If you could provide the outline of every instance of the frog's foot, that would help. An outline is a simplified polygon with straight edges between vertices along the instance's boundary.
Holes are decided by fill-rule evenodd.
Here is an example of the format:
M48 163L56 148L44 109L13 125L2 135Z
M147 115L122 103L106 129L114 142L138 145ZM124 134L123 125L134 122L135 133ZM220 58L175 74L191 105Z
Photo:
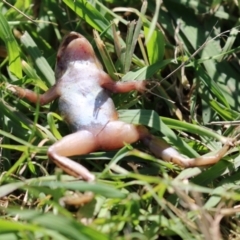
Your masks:
M71 192L71 194L69 194L63 197L59 200L59 204L64 207L66 207L70 210L73 211L73 210L77 212L77 216L80 220L82 224L86 225L90 225L92 222L94 218L94 212L96 205L96 201L94 198L94 194L91 192L85 192L84 194L77 192Z
M18 90L16 90L20 87L7 83L6 84L6 90L11 92L12 94L17 95L18 95Z
M235 140L229 141L214 155L210 156L202 156L190 159L184 157L172 147L169 145L163 140L149 134L148 136L142 139L145 145L147 145L152 153L156 156L164 160L165 161L172 162L185 168L190 167L202 166L211 165L217 163L235 144Z
M90 202L94 199L94 194L91 192L85 192L84 194L78 193L74 193L74 194L62 197L59 201L60 205L65 206L73 206L77 207L82 206L89 203Z

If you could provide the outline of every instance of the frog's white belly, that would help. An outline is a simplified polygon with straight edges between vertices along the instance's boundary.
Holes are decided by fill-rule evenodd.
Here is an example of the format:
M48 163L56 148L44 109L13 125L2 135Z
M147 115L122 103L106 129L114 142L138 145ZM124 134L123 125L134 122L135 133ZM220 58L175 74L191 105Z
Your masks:
M110 120L113 120L113 117L116 116L115 106L112 100L109 96L106 90L99 88L99 91L91 91L86 94L79 92L74 91L69 91L71 94L65 96L65 94L59 98L59 107L61 114L72 129L73 131L84 130L100 129L106 125Z

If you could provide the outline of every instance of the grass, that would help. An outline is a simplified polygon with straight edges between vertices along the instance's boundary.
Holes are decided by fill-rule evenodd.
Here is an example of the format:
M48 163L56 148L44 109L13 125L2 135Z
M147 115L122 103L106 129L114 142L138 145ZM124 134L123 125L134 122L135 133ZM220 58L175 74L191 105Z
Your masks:
M140 144L126 146L118 151L93 153L81 157L81 162L97 175L97 182L93 184L78 181L64 174L48 161L46 154L48 146L70 132L58 112L56 103L41 107L33 105L12 95L7 89L7 83L13 84L33 89L40 93L46 91L55 82L53 69L55 64L56 52L63 35L70 31L77 31L89 39L109 75L116 80L148 80L149 87L145 94L130 93L114 95L113 98L122 120L148 126L152 133L162 137L184 155L193 157L217 151L228 138L236 136L238 131L237 127L221 121L239 121L240 102L239 59L239 1L222 1L172 0L143 2L110 0L106 1L67 0L59 1L4 1L0 2L0 66L1 70L0 113L1 156L0 201L1 206L0 229L0 239L142 239L240 239L239 200L239 170L240 160L238 146L234 147L221 161L212 167L183 169L155 158ZM79 208L67 209L60 204L62 197L72 193L91 191L96 195L94 201ZM93 220L90 224L85 225L80 222L89 218Z

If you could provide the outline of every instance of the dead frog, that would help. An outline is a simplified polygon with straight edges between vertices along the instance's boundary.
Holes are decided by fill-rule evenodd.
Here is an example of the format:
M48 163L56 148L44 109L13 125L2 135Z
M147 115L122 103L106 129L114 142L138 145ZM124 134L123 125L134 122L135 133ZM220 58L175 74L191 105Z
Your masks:
M221 150L214 156L204 156L192 159L187 159L179 154L175 149L168 145L165 141L150 134L146 127L139 125L135 125L123 122L118 120L118 115L113 102L110 96L109 92L118 93L128 92L134 90L141 92L145 90L145 81L139 81L117 82L113 81L108 74L104 72L102 66L97 58L91 45L87 39L79 33L71 32L63 39L58 51L55 71L56 79L56 84L43 94L39 95L32 91L11 85L9 89L21 98L25 98L31 102L35 103L39 102L42 105L46 104L59 97L59 109L62 115L74 132L66 136L48 148L48 156L53 162L67 173L77 178L81 178L89 182L95 180L95 176L87 169L80 164L67 157L72 156L86 154L99 150L109 150L118 149L124 146L124 143L133 143L140 140L146 145L154 155L166 161L169 161L184 167L200 166L214 164L220 160L232 146L231 142L225 144Z

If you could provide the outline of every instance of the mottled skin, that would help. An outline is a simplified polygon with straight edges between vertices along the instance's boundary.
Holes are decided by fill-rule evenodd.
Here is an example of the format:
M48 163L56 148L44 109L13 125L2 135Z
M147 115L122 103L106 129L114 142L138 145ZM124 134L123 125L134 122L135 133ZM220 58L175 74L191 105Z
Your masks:
M55 71L57 81L55 85L42 95L38 95L32 91L15 86L8 88L20 97L23 97L34 103L40 102L41 105L46 104L59 97L59 108L62 115L73 131L73 133L64 137L48 148L48 157L57 165L69 174L78 178L82 178L87 181L94 181L96 177L81 165L68 158L70 156L86 154L99 150L108 150L117 149L123 147L125 143L133 143L141 139L156 156L166 161L171 161L183 167L200 166L213 164L220 160L229 149L232 143L227 143L216 155L207 157L201 157L193 159L187 159L181 156L175 149L171 147L164 141L156 137L152 136L144 126L129 124L118 120L118 116L113 102L108 92L121 93L136 90L141 92L145 90L145 81L114 82L109 75L104 72L100 63L95 54L91 45L85 37L75 32L71 32L63 40L59 48L57 55L57 61Z

